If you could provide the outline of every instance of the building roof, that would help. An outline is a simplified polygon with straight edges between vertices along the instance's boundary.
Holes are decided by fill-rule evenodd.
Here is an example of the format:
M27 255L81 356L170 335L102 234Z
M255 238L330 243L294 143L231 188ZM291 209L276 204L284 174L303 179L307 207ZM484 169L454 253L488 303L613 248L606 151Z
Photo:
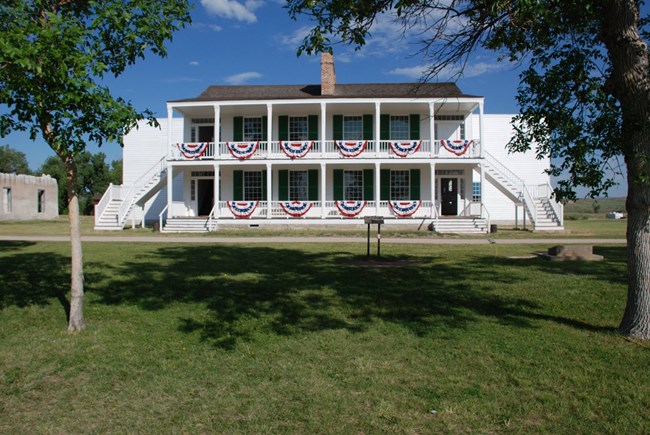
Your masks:
M299 99L318 99L329 98L333 99L358 98L481 98L476 96L463 94L455 83L384 83L380 84L336 84L334 95L321 95L321 85L276 85L210 86L203 91L198 97L171 101L176 102L227 101Z

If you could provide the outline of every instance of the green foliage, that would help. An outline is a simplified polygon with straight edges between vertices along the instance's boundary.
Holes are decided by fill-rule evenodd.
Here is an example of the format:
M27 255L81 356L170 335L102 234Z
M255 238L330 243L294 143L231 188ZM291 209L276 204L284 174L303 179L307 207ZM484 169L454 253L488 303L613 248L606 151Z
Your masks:
M153 118L148 110L139 112L128 102L111 94L101 81L107 75L117 76L149 51L158 55L166 55L164 42L171 39L172 33L190 21L188 0L105 0L99 1L65 0L39 0L21 1L4 1L0 6L0 103L7 105L10 110L0 116L0 137L14 130L28 131L33 140L40 134L62 159L73 158L84 150L87 142L94 142L100 145L107 141L121 142L123 136L141 117Z
M329 50L339 41L360 48L372 32L372 25L379 15L393 13L407 32L417 34L422 43L420 52L429 66L423 78L428 80L454 69L459 77L471 53L481 48L495 51L503 58L527 65L521 76L517 99L522 111L513 124L517 133L510 143L511 151L525 151L533 148L539 158L551 158L551 175L562 177L555 192L559 199L575 199L575 187L586 186L592 197L602 196L615 183L614 179L624 171L619 157L624 155L635 182L646 183L650 180L650 152L647 144L640 147L638 139L631 140L636 132L649 128L648 113L632 105L647 98L648 71L637 71L644 66L643 54L648 48L642 43L634 50L624 52L626 47L613 45L626 38L633 40L633 32L622 38L615 22L609 20L614 11L630 17L639 16L641 2L626 1L610 2L575 0L479 0L450 2L442 0L333 0L322 2L307 0L286 0L290 16L308 15L315 24L298 49L298 53L316 53ZM625 53L628 71L641 74L625 81L614 74L613 60L614 53ZM635 30L647 43L650 33L650 20L647 15L639 17ZM628 125L625 136L623 129L623 104L627 107L626 118ZM628 162L634 162L639 168L630 168Z
M26 156L24 153L14 149L7 145L0 146L0 173L9 173L24 174L28 175L31 174Z
M85 215L89 215L93 213L94 207L94 200L100 198L108 186L114 179L117 175L121 179L121 161L113 161L110 167L105 161L106 155L101 152L94 154L84 151L77 155L76 163L77 167L77 174L76 187L79 198L79 205L81 213ZM64 214L68 212L67 208L68 200L68 190L66 186L66 172L64 164L57 156L52 156L47 159L39 170L40 173L48 174L57 180L59 189L59 207L60 213ZM119 175L115 174L119 171Z

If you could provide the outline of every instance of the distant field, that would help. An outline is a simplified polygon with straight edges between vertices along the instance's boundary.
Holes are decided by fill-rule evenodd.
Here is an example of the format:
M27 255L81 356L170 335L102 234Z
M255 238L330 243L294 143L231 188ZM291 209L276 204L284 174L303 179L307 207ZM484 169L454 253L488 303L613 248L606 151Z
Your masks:
M580 219L604 219L606 214L610 212L616 211L625 213L625 198L608 198L604 199L580 199L575 202L572 202L565 205L565 219L569 220Z

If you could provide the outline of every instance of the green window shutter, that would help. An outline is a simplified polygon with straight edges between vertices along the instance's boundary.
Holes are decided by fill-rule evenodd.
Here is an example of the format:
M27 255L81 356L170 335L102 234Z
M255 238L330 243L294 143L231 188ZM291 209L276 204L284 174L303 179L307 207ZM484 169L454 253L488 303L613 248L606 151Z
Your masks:
M420 169L410 169L410 200L420 200Z
M333 139L336 140L342 140L343 138L343 115L333 115Z
M414 140L419 140L420 138L420 115L418 114L411 114L409 117L410 136L409 139Z
M369 201L374 201L374 184L373 169L364 169L363 172L364 194L364 200Z
M288 170L278 170L278 201L288 201Z
M372 140L374 135L373 122L373 115L371 114L364 114L363 117L363 139L366 140Z
M314 169L310 169L308 172L308 201L318 201L319 184L318 170Z
M243 171L239 170L235 170L237 171L233 171L233 201L239 201L243 200Z
M278 117L278 140L285 141L289 140L288 139L289 133L289 122L288 118L290 118L286 115L282 115Z
M262 141L267 141L269 140L268 135L268 131L267 127L268 117L266 116L262 116Z
M263 169L262 174L261 184L262 188L262 201L266 201L267 199L267 171Z
M380 116L380 140L389 140L390 138L390 115L388 114L383 114L381 115Z
M336 202L338 200L343 200L343 169L334 169L333 174L333 198Z
M318 115L309 115L308 118L308 139L311 140L318 140L319 132L319 130Z
M380 169L380 200L386 201L390 199L390 169Z
M233 141L238 142L243 140L243 117L239 116L233 118Z

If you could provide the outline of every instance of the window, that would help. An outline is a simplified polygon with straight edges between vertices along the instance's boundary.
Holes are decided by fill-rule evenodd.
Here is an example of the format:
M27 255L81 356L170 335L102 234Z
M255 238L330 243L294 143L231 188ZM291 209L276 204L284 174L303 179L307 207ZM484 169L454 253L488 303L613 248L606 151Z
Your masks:
M304 201L308 200L308 171L289 171L289 201Z
M40 213L44 213L45 211L45 191L40 189L37 192L37 212Z
M343 121L343 140L363 140L363 120L362 116L344 116Z
M390 140L406 140L410 139L409 120L409 116L390 116Z
M262 117L256 117L252 118L243 118L243 140L248 142L251 141L262 141Z
M308 116L300 116L298 117L289 117L289 141L303 141L308 140Z
M263 175L261 171L245 171L243 174L243 180L244 184L243 189L243 201L257 201L262 200L263 196L262 175Z
M6 187L4 188L3 189L3 207L5 212L7 213L11 213L12 211L12 190L10 187Z
M344 200L352 201L357 200L363 200L363 170L345 170L344 173L343 187L344 189Z
M390 170L390 200L410 200L410 171L406 170Z
M472 185L472 201L475 202L481 202L481 183L479 182L474 182Z

